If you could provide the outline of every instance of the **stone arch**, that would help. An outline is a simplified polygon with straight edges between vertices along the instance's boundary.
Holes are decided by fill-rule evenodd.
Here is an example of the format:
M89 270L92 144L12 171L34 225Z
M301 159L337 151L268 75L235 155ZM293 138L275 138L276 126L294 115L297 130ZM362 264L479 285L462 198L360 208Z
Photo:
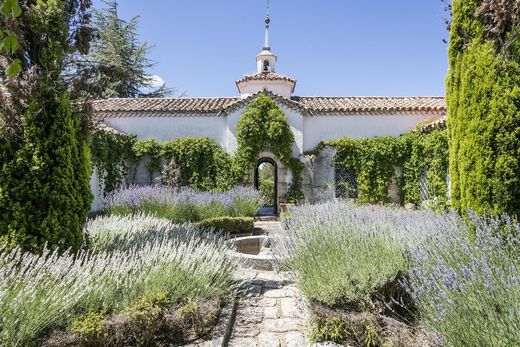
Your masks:
M276 213L278 213L280 203L283 202L288 190L289 186L292 182L292 174L290 170L272 153L268 151L261 151L258 156L257 161L254 167L251 171L251 182L256 186L256 170L259 164L267 161L273 163L276 170L275 179L276 177L275 187L276 185Z

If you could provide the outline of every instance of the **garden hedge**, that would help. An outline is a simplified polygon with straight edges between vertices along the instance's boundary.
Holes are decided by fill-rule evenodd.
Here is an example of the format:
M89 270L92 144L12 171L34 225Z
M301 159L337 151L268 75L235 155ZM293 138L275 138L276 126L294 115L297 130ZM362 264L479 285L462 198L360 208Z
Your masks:
M198 223L199 227L208 229L213 228L215 232L220 232L232 234L243 234L252 232L254 225L254 219L250 217L219 217L215 218L206 219Z
M452 4L453 18L451 29L449 52L449 73L447 79L448 127L449 131L451 194L453 206L460 210L470 209L480 212L520 214L520 55L513 50L518 48L519 35L513 26L505 26L500 38L496 37L497 31L487 27L485 23L490 18L497 18L501 13L494 13L496 6L489 7L487 14L482 0L454 0ZM512 5L505 5L511 7L502 14L513 20L514 10ZM509 20L499 20L503 24Z

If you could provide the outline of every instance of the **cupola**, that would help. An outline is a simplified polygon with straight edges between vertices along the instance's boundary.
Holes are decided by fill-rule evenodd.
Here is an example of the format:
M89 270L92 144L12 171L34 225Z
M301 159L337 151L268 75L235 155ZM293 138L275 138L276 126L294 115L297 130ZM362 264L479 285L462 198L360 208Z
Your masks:
M269 40L269 32L271 20L269 14L269 5L265 22L265 37L263 49L256 57L257 67L257 72L254 74L247 75L236 82L237 87L242 98L244 98L256 93L267 90L273 93L287 98L291 97L294 91L296 83L295 79L277 74L276 69L277 56L273 53L271 51Z

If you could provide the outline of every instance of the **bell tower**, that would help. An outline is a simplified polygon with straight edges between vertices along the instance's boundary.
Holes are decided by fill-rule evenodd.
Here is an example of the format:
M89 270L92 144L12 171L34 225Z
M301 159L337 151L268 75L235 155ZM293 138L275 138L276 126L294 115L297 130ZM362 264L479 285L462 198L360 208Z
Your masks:
M252 74L246 75L241 79L235 82L241 97L244 98L262 91L268 91L277 95L287 98L291 97L296 85L296 80L276 73L277 56L271 52L269 37L269 32L271 21L269 13L269 0L267 0L267 14L265 20L265 35L264 44L261 52L256 57L257 69L256 73Z
M261 52L256 56L257 64L257 73L262 73L275 72L276 60L277 62L277 56L271 52L269 41L269 29L270 23L269 10L269 6L268 4L267 15L265 21L265 35L264 46Z

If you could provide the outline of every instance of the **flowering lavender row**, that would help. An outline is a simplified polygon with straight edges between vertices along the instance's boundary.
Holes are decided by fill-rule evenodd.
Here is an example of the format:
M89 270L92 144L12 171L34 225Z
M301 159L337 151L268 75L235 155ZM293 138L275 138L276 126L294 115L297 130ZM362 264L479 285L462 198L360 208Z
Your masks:
M135 247L123 250L113 249L109 252L66 254L61 255L47 250L41 255L24 254L18 249L7 252L0 249L0 346L28 345L46 329L69 322L75 315L82 312L104 310L117 313L133 304L140 298L151 293L166 292L172 301L188 298L208 297L217 293L224 295L232 290L231 277L237 264L222 240L201 238L176 228L179 237L167 237L156 235ZM112 218L100 218L88 225L88 233L98 244L107 239L101 236L108 233L121 237L140 233L142 229L171 231L169 222L141 216L116 220Z
M520 224L506 216L494 218L478 217L473 214L468 222L455 215L444 215L438 219L435 232L418 246L409 249L410 269L409 280L406 284L419 306L424 321L433 329L437 331L447 344L455 346L520 346L520 238Z
M370 296L373 290L392 280L400 273L406 270L406 246L417 242L426 237L428 230L425 226L435 217L434 213L421 211L411 212L387 208L368 206L359 206L344 202L330 202L318 205L304 205L291 210L289 217L284 220L284 232L274 239L273 251L281 264L297 274L296 279L307 298L332 305L343 302L365 300Z
M184 188L177 190L162 186L157 185L153 186L133 186L117 190L109 194L104 201L105 208L109 210L126 209L136 212L141 210L143 206L150 205L169 207L182 206L193 206L196 208L203 208L218 205L228 214L250 215L254 216L263 203L263 199L260 193L256 190L252 188L238 186L226 192L205 192L199 191L189 188Z
M184 188L177 190L158 185L153 186L133 186L116 190L108 195L105 200L105 206L109 208L111 207L124 205L128 206L137 207L145 202L150 202L170 204L188 203L198 205L206 205L214 203L221 203L228 207L232 207L235 202L240 199L249 200L261 200L259 192L254 189L245 187L237 187L225 192L207 192L199 191L189 188Z
M519 346L520 340L520 224L506 216L495 218L477 217L463 218L454 212L439 214L423 211L413 212L383 207L358 206L342 202L332 202L319 205L304 205L293 209L284 221L284 232L275 238L273 247L280 266L295 272L298 284L309 299L333 305L365 298L380 286L395 279L398 274L409 274L402 277L402 283L412 296L419 310L419 318L449 346Z

